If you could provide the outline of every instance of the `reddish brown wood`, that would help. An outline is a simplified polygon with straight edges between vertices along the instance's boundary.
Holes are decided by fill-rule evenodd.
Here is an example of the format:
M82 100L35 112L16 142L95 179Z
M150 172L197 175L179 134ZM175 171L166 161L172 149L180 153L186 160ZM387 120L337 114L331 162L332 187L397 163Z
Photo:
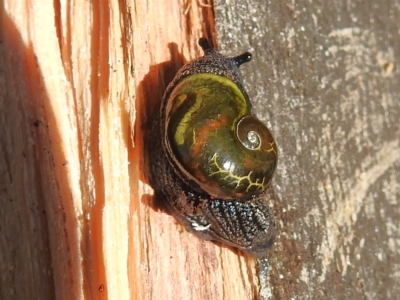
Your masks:
M198 1L77 1L57 4L33 0L27 3L5 0L1 11L0 52L0 187L1 198L0 213L0 264L1 268L0 299L254 299L258 289L253 262L229 249L198 239L187 232L170 216L154 208L151 189L143 172L143 128L148 112L157 106L168 80L183 63L200 55L196 41L201 35L214 39L213 8Z

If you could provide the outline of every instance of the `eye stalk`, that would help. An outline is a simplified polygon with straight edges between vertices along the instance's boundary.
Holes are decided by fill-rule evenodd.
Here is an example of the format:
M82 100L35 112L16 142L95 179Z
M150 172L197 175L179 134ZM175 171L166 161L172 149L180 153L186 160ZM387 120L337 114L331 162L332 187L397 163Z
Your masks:
M233 58L233 60L237 66L238 67L242 65L244 63L251 61L252 57L252 55L248 52L246 52Z
M206 38L203 37L198 40L198 44L200 45L203 50L205 54L208 54L216 50L211 46L211 45L207 38Z

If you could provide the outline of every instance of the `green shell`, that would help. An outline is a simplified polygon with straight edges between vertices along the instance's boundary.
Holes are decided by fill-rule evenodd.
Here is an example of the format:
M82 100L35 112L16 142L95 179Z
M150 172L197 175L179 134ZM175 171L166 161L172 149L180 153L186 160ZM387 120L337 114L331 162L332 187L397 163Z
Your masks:
M173 89L167 101L165 113L165 143L172 154L173 159L180 172L189 180L194 182L204 191L212 197L224 199L249 198L266 190L277 164L277 148L273 137L268 129L256 116L252 115L250 109L251 105L247 97L235 83L226 77L209 73L201 73L188 76L179 81Z

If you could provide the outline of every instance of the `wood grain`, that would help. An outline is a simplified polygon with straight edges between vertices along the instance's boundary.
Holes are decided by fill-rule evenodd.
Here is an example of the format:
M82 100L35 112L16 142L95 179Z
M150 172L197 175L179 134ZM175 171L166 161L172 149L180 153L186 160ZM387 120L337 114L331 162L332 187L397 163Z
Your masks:
M0 187L1 198L0 215L0 264L1 268L0 299L252 299L257 297L258 284L253 261L230 250L198 239L188 233L171 217L154 206L151 189L143 172L143 137L147 126L158 105L165 86L183 63L201 54L195 41L201 36L207 36L215 42L213 12L208 4L197 1L66 1L56 2L4 0L1 7L0 56Z

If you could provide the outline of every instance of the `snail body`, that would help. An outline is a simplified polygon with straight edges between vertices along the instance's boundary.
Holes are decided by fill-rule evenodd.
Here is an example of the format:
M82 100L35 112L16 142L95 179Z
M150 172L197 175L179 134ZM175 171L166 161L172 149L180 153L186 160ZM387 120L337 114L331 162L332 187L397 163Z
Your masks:
M214 50L206 39L201 38L199 44L205 52L204 56L182 67L164 93L159 116L155 122L152 134L153 141L149 147L150 180L158 196L164 200L168 209L187 229L205 239L216 240L238 248L252 256L261 257L266 255L266 249L272 244L275 234L275 223L264 197L277 164L277 148L272 135L268 129L252 112L252 107L247 94L244 90L239 71L239 67L242 63L250 61L251 55L247 53L231 58L226 57Z

